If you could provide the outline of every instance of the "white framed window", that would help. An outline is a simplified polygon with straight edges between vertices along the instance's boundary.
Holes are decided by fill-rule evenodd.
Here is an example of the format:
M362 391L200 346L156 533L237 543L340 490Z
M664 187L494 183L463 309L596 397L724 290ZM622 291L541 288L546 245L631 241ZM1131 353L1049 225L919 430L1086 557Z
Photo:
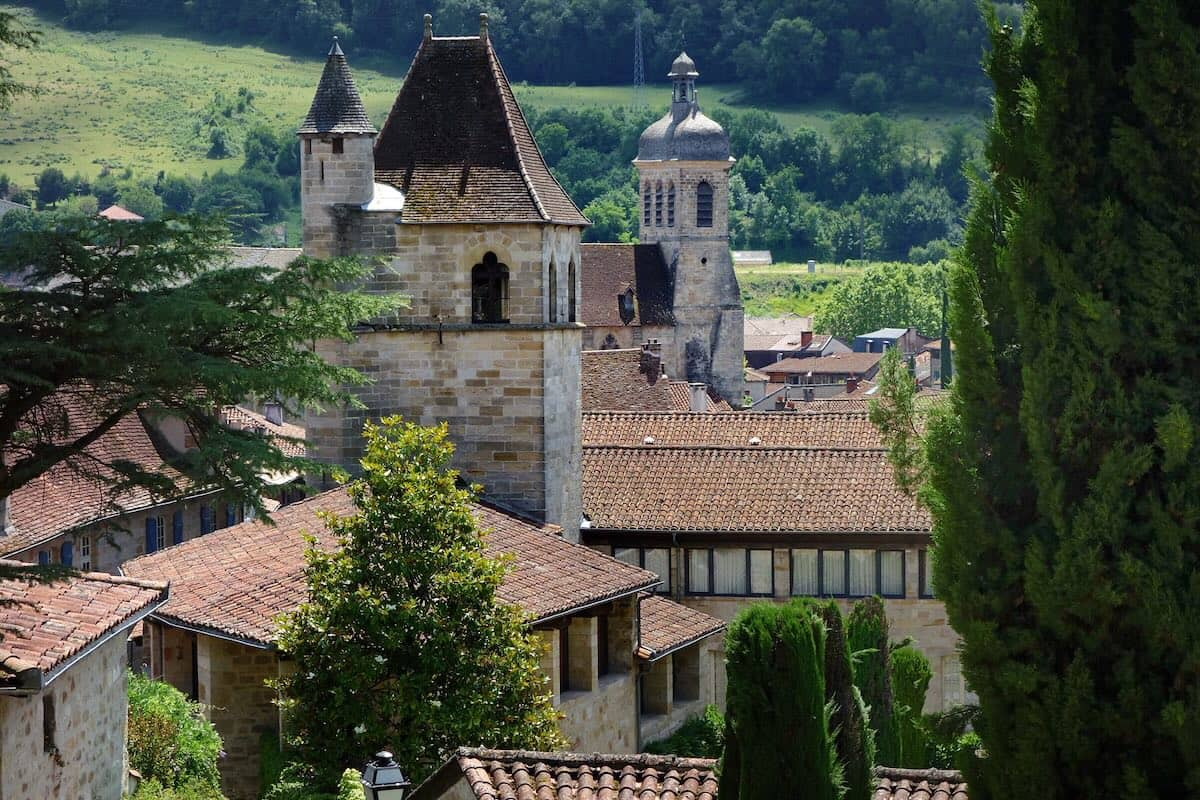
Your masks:
M791 594L795 596L819 596L820 590L819 551L814 549L791 549Z
M165 517L159 515L156 519L156 528L155 532L156 538L156 551L164 549L167 543L166 534L166 529Z
M78 538L79 552L79 567L81 571L91 571L92 567L92 541L90 536L85 535Z

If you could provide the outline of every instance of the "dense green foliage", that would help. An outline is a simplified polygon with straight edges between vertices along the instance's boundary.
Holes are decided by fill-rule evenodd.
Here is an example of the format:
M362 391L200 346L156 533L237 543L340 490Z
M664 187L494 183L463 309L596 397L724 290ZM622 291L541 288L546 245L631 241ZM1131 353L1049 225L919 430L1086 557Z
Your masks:
M279 634L279 648L297 663L298 671L278 682L289 718L289 742L299 762L312 769L312 787L329 790L344 768L362 763L363 755L389 749L417 784L460 745L550 750L561 744L554 710L539 666L540 640L526 632L521 610L496 598L507 564L487 556L470 505L472 491L456 488L457 473L446 467L453 451L444 426L424 429L392 417L364 428L363 477L348 488L358 510L350 516L325 520L342 545L334 553L310 549L306 571L310 599L284 620Z
M899 757L897 766L920 769L928 767L928 738L923 719L923 710L927 692L933 673L929 662L923 653L910 645L893 649L890 655L894 710L899 738Z
M185 22L200 34L237 35L306 51L336 34L357 51L373 51L402 62L417 48L422 12L433 12L435 34L468 34L477 30L480 10L492 15L490 30L514 79L548 83L619 84L632 80L633 20L640 7L644 34L646 71L651 80L660 80L686 39L687 49L704 54L707 70L746 81L755 94L794 102L815 97L835 97L869 112L894 99L944 99L985 104L987 88L976 67L987 36L975 4L961 0L874 0L864 3L795 0L783 4L759 0L730 5L714 0L654 0L632 4L610 0L540 3L532 0L474 3L452 0L423 3L405 0L164 0L149 6L122 0L38 0L33 4L61 16L68 24L92 30L120 27L150 18ZM995 5L1010 19L1020 15L1018 2Z
M817 800L835 800L842 796L842 773L830 731L830 709L826 699L824 675L824 625L807 604L797 602L784 605L757 603L742 610L729 626L726 640L727 698L727 728L720 780L720 794L723 800L761 800L778 797L780 787L805 787L805 796Z
M199 706L169 684L143 677L131 672L128 677L129 710L127 743L130 767L139 771L144 779L156 781L160 788L172 790L184 788L198 797L219 796L220 779L217 764L221 749L221 738L211 723L204 719Z
M285 770L276 782L263 792L261 800L365 800L365 793L361 782L362 774L354 768L346 768L330 791L321 791L313 786L311 782L305 775L305 770L293 768Z
M394 306L394 300L331 288L358 279L366 267L354 261L299 259L282 269L227 264L224 224L206 218L175 218L157 222L123 223L94 218L59 216L41 230L20 234L0 250L0 273L21 274L22 286L0 290L0 496L6 496L62 462L115 487L141 486L161 497L200 487L218 487L261 510L265 475L305 469L310 462L283 455L274 439L261 431L233 430L221 424L215 410L253 398L279 398L291 410L351 400L345 386L363 380L354 370L326 363L306 345L317 339L350 337L350 326ZM200 445L172 460L190 481L183 487L159 471L126 462L98 463L83 450L131 413L171 415L183 421ZM63 406L76 403L92 412L90 420L73 413L71 436L65 436Z
M890 263L869 265L858 277L838 283L823 299L814 316L814 329L832 334L850 342L854 336L887 327L914 327L926 335L934 335L940 330L942 315L941 293L945 280L944 265L915 265Z
M1200 789L1200 597L1196 580L1200 558L1200 462L1193 455L1200 405L1196 312L1200 307L1200 238L1195 199L1200 193L1195 137L1200 118L1200 5L1172 0L1038 0L1030 5L1024 37L994 21L987 70L997 90L986 150L992 181L975 186L963 252L950 273L950 330L957 347L951 404L930 423L924 449L928 479L920 495L934 516L936 582L951 623L964 639L963 670L982 707L975 725L988 756L968 766L972 798L1013 797L1035 784L1043 797L1178 797Z
M868 712L860 692L854 684L851 655L847 643L845 625L840 607L833 599L819 604L813 603L812 610L825 624L825 651L824 674L827 700L831 708L830 728L833 732L836 752L843 769L847 800L868 800L873 793L874 785L872 770L875 758L873 733L868 724Z
M29 91L29 87L18 81L7 64L8 56L4 54L4 50L25 49L34 45L38 38L37 32L24 27L12 13L0 10L0 111L7 109L13 97Z
M671 754L688 757L721 758L724 748L725 718L716 706L708 705L702 714L687 719L674 734L664 739L647 743L643 748L644 752L659 754Z
M854 659L854 682L868 708L870 726L874 734L877 765L897 766L899 755L899 741L895 718L891 684L890 649L888 622L882 600L877 597L869 597L855 603L848 620L846 637L848 647Z

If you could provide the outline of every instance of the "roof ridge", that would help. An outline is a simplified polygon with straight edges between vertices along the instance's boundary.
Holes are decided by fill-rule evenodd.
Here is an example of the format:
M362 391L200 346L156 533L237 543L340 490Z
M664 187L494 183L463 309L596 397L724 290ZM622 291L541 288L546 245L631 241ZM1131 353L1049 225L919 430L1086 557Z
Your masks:
M550 217L532 183L525 165L521 147L517 144L513 121L503 94L506 87L511 94L511 87L496 55L490 36L484 39L485 53L488 59L489 66L494 78L497 82L507 131L513 147L519 173L529 195L542 219L549 222ZM518 114L522 114L518 103L514 102Z
M116 585L129 585L145 589L161 591L168 589L170 582L141 579L101 572L90 571L62 577L62 580L68 580L72 578L79 578L90 581L108 583ZM34 566L29 563L7 558L0 558L0 567L28 568Z
M875 766L873 770L874 777L896 779L943 781L955 783L965 783L964 777L960 771L934 768L920 769L879 766Z
M648 767L672 767L690 769L713 769L717 763L716 759L712 759L643 753L623 755L603 753L559 752L495 749L479 747L459 747L455 754L459 758L471 758L495 760L528 761L556 763L567 765L594 765L600 763Z
M887 447L851 447L788 445L694 444L589 444L585 439L581 444L582 448L587 450L648 451L657 450L668 451L677 450L713 451L782 452L855 453L887 453Z
M752 412L735 410L715 417L727 419L731 417L746 418L801 419L811 417L837 416L854 417L867 417L869 412L860 410L820 410L799 414L793 412L777 411ZM585 416L603 416L654 417L674 416L686 418L713 419L714 415L686 411L668 410L609 410L600 409L580 412ZM608 351L582 351L585 352L622 352L622 350L610 350ZM687 381L672 381L672 383Z

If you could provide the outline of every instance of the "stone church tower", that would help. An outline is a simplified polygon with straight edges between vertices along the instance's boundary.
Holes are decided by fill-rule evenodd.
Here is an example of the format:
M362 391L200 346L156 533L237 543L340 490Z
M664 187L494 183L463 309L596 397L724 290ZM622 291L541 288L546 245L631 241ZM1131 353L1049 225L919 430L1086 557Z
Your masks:
M742 304L729 246L729 172L732 166L729 138L720 125L700 112L696 90L697 66L684 52L674 61L669 76L674 84L670 112L643 131L635 164L639 171L641 196L639 241L658 245L672 280L674 326L674 347L664 349L664 356L673 360L665 366L669 375L711 385L730 402L740 401L743 393L743 319Z
M446 421L456 449L455 464L465 479L482 485L484 498L562 527L568 539L577 540L581 518L579 429L581 324L577 322L580 236L588 222L552 176L538 150L488 36L486 14L478 36L435 37L427 14L424 35L394 106L378 134L367 117L341 49L334 43L309 114L300 130L304 251L315 256L372 256L377 266L367 289L400 293L409 305L386 319L369 321L355 329L355 341L319 343L323 356L364 372L373 383L356 391L366 410L338 410L306 419L310 452L315 458L354 470L360 455L362 421L392 414L426 425Z

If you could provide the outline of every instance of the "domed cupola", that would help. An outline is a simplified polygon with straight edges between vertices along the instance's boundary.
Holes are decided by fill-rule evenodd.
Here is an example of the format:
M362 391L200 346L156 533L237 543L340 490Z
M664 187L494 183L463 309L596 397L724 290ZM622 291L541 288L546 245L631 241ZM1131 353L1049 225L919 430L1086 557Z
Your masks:
M674 60L669 76L673 83L673 96L670 112L647 128L640 137L637 161L661 161L672 160L695 161L726 161L730 159L729 138L720 125L700 111L696 94L695 81L699 74L694 61L684 52Z

